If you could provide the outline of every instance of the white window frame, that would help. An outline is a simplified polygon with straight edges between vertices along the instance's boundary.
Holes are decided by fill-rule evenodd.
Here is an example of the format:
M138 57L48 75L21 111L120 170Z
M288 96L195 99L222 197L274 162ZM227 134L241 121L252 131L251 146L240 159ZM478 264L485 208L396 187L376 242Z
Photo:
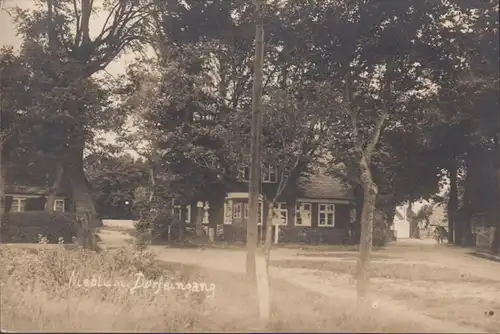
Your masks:
M61 212L65 212L65 200L63 199L56 199L54 202L53 212L54 211ZM57 208L57 203L62 203L62 211L58 211Z
M10 211L13 212L25 212L25 210L27 199L26 197L13 197ZM16 207L16 210L14 211L14 202L16 202L17 203L15 207ZM21 211L21 202L24 202L24 204Z
M280 218L280 222L278 225L282 226L286 226L288 223L288 207L287 203L282 202L278 202L274 204L274 209L278 215L279 220ZM275 225L274 220L274 216L272 221L273 225Z
M244 167L239 167L238 172L238 179L239 179L246 182L249 181L250 177L250 168L247 166L242 166Z
M179 220L183 219L182 218L182 206L177 204L176 203L176 199L172 199L172 215ZM185 222L188 223L191 221L191 205L187 205L185 208L187 209L187 214Z
M267 166L265 166L262 170L262 182L265 183L276 183L277 181L277 169L275 166L271 165ZM274 177L274 178L272 177L273 175Z
M310 227L312 223L312 203L300 202L302 203L296 203L295 208L295 215L294 224L295 226L299 226ZM301 215L301 210L309 212L309 220L307 224L304 224ZM299 216L302 222L303 223L298 223L299 219L298 220ZM307 211L305 208L306 205L310 207Z
M233 201L233 209L232 207L233 216L231 217L238 219L242 219L243 217L243 209L244 211L243 204L245 204L240 202L234 203Z
M263 226L264 215L263 217L264 209L263 203L264 202L260 201L258 203L258 213L261 213L258 216L258 226Z
M334 227L335 225L335 204L318 204L318 227ZM321 225L321 215L324 214L325 216L325 223ZM331 217L331 224L328 224L329 220L328 217Z
M226 200L224 203L224 225L232 225L233 216L232 212L233 212L232 208L233 204L233 201L231 200Z
M278 181L278 177L277 168L274 166L270 165L268 166L264 166L261 170L261 178L263 183L277 183ZM243 166L245 167L240 167L238 170L238 179L242 181L247 182L250 180L250 167L248 166Z

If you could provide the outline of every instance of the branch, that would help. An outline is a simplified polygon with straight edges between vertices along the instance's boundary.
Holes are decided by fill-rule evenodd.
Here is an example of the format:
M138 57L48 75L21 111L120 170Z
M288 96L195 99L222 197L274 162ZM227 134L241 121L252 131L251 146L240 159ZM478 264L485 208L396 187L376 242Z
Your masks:
M345 80L346 81L345 86L346 90L345 97L347 101L347 105L351 120L352 128L353 132L354 148L358 155L363 155L362 146L359 136L359 132L357 122L357 113L352 104L352 93L350 89L350 78L348 73Z
M296 173L297 173L300 162L300 155L298 155L294 165L290 171L288 177L284 177L283 173L281 173L280 183L279 183L277 191L272 201L273 205L275 203L282 194L289 184L290 183L290 179L294 178Z
M384 83L383 90L381 95L383 106L382 111L379 117L376 122L374 132L370 141L366 147L363 153L366 159L368 164L370 163L374 150L376 146L379 141L384 124L389 115L389 106L391 95L391 84L393 77L395 66L394 62L391 56L386 59L386 66L387 70L384 76Z
M73 0L73 7L75 18L76 28L75 41L75 45L79 45L80 44L82 32L81 27L81 23L80 16L78 13L77 0Z
M374 150L380 138L381 132L385 122L388 117L388 113L385 109L378 118L376 123L374 132L370 141L366 147L363 153L363 154L367 160L368 163L370 163L373 153Z

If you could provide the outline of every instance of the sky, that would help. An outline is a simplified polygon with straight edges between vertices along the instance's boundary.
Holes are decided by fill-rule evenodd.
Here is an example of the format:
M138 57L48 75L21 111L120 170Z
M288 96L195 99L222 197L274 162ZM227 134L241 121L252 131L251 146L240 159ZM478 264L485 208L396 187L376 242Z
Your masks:
M15 7L18 6L24 9L35 9L35 0L3 0L4 2L2 11L0 14L0 46L8 45L12 45L16 48L20 48L21 40L16 34L16 27L13 19L6 11L11 10ZM126 67L133 59L133 55L129 54L127 55L123 55L112 63L106 68L106 71L113 75L124 73ZM95 34L99 32L104 23L109 12L104 11L93 15L90 24L90 33L95 36ZM96 0L95 3L98 4L102 3L102 0Z

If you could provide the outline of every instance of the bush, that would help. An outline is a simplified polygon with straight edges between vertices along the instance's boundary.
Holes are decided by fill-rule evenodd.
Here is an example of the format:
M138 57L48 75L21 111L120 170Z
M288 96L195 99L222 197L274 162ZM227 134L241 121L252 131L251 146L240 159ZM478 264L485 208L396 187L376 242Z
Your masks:
M161 277L175 278L175 282L185 282L191 278L184 273L163 268L153 255L133 247L115 250L105 250L99 254L81 249L69 250L62 246L45 245L48 239L42 238L42 245L29 249L6 247L0 248L3 264L0 268L0 280L2 285L1 304L2 328L19 331L132 331L185 331L198 326L199 322L203 321L205 295L198 293L187 295L181 290L155 294L153 289L137 289L133 295L130 288L123 286L127 282L133 287L137 273L143 273L146 279L157 279ZM126 282L113 287L93 287L89 288L74 286L79 277L80 285L85 284L84 278L101 282Z
M53 212L37 211L29 211L27 212L6 212L2 217L1 235L3 243L38 243L38 235L46 236L49 243L58 243L59 237L62 237L66 243L70 243L77 233L74 214L68 213Z
M349 232L348 228L325 228L317 227L319 228L306 227L284 226L280 228L280 242L285 243L322 244L347 244L349 241Z

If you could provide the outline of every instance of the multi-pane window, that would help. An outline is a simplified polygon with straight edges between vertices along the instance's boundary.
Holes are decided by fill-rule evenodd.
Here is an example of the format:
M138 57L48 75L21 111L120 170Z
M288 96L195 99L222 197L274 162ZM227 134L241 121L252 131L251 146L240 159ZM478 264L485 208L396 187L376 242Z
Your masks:
M172 200L173 206L173 214L174 218L180 221L182 220L183 210L183 206L179 204L178 200L174 199ZM190 222L191 220L191 206L189 205L185 207L187 211L185 222Z
M273 217L273 225L275 223L274 219L279 221L278 225L287 225L288 209L286 203L275 203L274 207L274 211L275 217Z
M65 201L60 199L58 199L54 201L54 211L59 212L65 212Z
M240 167L238 171L238 178L243 181L249 181L250 177L250 168L248 167Z
M258 225L263 225L263 202L259 202L258 209Z
M225 207L225 213L224 224L232 224L232 215L233 217L232 210L232 201L226 201L224 205Z
M11 210L13 212L24 212L25 210L26 202L26 198L20 198L14 197L12 201Z
M261 170L261 174L262 182L269 183L276 183L277 181L277 171L276 167L272 166L264 166ZM240 167L238 171L238 178L243 181L249 181L250 177L250 168L248 167Z
M277 177L276 168L273 166L267 166L263 168L262 173L263 173L262 177L262 181L268 183L276 183L277 181Z
M335 206L334 204L320 204L319 207L318 222L318 226L334 226Z
M242 205L243 207L243 203L234 203L233 206L233 217L241 219L242 218L243 210Z
M298 203L296 204L295 217L295 225L302 226L311 226L311 204L309 203Z

